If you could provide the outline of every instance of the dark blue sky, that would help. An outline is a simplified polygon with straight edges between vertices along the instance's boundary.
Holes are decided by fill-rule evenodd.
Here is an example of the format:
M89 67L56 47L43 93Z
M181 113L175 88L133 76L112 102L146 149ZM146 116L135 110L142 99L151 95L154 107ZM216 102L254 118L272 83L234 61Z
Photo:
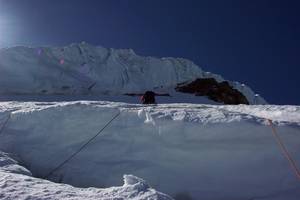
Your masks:
M168 56L189 58L205 70L221 74L227 79L243 82L247 84L273 104L300 104L300 97L299 88L300 62L299 56L300 50L300 2L291 0L238 0L234 1L230 0L139 0L0 0L0 46L15 45L63 45L75 42L85 41L95 45L118 48L133 48L137 54L151 56L164 57Z

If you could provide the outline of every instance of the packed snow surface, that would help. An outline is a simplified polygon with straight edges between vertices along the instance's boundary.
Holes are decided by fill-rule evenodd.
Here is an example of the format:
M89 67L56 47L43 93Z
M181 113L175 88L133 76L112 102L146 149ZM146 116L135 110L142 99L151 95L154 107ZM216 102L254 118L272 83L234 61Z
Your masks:
M7 198L25 196L32 192L40 198L43 193L51 195L58 193L57 198L83 198L84 194L89 198L95 198L105 194L112 198L116 196L110 191L115 191L125 199L127 194L118 191L127 191L137 199L146 199L149 195L152 199L169 198L152 189L139 178L126 178L123 186L110 188L116 185L122 185L123 174L132 174L146 180L153 188L177 198L213 200L226 199L265 199L300 200L300 181L296 177L273 137L267 119L272 120L278 133L298 166L300 166L300 106L276 106L272 105L248 106L244 105L232 106L193 104L165 104L148 106L133 104L103 101L47 102L0 102L1 121L0 150L15 156L13 158L26 168L16 167L16 162L8 158L9 167L1 167L0 190L5 191L1 195ZM57 184L28 176L30 172L36 177L43 177L71 155L100 130L118 113L121 113L110 125L83 150L61 168L54 172L48 179L56 182L70 184L76 187L95 187L108 189L80 189L62 184ZM16 174L15 171L21 171L24 175ZM3 158L8 154L1 154Z
M138 56L132 49L109 49L99 46L93 46L83 42L79 44L74 44L64 47L22 47L22 46L0 49L0 94L12 95L17 94L28 94L32 95L41 94L88 95L98 95L102 94L111 95L118 95L128 93L143 93L147 90L151 90L162 93L169 93L176 99L178 93L174 92L175 87L179 84L193 81L198 78L213 78L220 82L225 80L219 75L204 71L198 66L191 61L181 58L159 58ZM251 104L262 104L266 103L262 97L258 96L247 86L238 82L229 81L229 84L244 94ZM205 103L200 101L197 103Z
M0 199L14 200L37 199L41 200L44 199L53 199L62 200L60 199L81 200L83 199L88 200L101 199L105 200L116 199L124 199L147 200L171 200L171 197L168 196L154 190L143 180L132 175L124 175L124 182L123 186L106 188L107 189L91 188L76 188L69 185L55 183L45 180L31 177L29 171L18 165L16 161L4 154L0 152ZM14 167L12 171L6 169L12 167L12 162Z

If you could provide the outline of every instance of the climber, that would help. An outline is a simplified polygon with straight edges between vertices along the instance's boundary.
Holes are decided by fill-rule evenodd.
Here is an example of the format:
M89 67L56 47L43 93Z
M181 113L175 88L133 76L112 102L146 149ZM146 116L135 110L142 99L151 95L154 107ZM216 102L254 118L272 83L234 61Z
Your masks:
M144 93L145 94L141 96L141 100L142 104L156 104L155 97L156 94L154 92L150 91L147 91Z

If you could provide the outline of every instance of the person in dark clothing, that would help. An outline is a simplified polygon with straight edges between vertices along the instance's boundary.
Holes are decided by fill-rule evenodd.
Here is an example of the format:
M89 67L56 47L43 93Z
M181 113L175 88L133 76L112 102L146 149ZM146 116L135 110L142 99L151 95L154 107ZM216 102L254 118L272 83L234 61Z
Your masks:
M146 91L145 93L141 98L142 104L156 104L155 97L155 93L151 91Z

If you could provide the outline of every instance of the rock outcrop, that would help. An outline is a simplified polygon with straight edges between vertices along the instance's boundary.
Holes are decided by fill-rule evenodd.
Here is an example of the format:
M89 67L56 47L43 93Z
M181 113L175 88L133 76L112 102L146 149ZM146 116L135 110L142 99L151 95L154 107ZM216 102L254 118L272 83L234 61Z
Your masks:
M176 91L180 92L187 93L195 94L195 96L206 96L212 100L222 103L227 104L249 104L249 103L246 97L240 92L236 89L229 85L228 81L218 82L213 78L206 78L204 79L197 79L192 82L188 83L179 84L176 88Z

